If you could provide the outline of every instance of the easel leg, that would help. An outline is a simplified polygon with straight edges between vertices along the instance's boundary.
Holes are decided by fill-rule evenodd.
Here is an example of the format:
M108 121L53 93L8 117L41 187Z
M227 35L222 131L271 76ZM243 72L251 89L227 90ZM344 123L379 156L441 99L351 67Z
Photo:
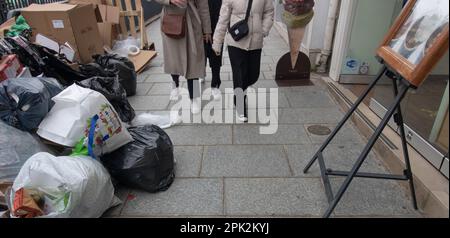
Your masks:
M400 103L397 108L397 113L395 116L395 120L400 130L400 134L402 142L403 153L404 155L406 168L405 173L409 180L410 188L412 197L413 207L417 210L419 209L418 208L415 189L413 177L412 169L409 156L408 147L407 143L405 130L403 117ZM398 91L397 80L393 77L394 95L396 96L398 95Z
M360 168L367 157L369 153L378 139L391 118L397 110L397 109L408 90L409 86L404 85L400 90L400 92L397 96L394 102L391 106L378 127L372 136L349 174L337 193L336 196L332 202L324 215L325 218L329 218L332 213L346 191L348 187L357 173Z
M308 172L311 167L316 161L320 153L322 153L329 144L330 143L345 124L351 116L357 109L362 102L369 93L375 86L382 77L383 76L384 76L387 71L387 67L385 65L380 71L375 79L369 86L366 90L358 99L352 107L346 114L339 124L338 125L317 152L304 169L303 171L304 173L308 173Z

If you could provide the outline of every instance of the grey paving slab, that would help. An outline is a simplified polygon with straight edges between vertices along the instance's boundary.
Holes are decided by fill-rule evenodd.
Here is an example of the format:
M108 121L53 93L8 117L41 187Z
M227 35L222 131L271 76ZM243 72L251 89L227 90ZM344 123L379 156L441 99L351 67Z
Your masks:
M154 83L168 83L172 82L172 79L170 75L162 73L147 73L147 77L145 80L145 82Z
M161 110L166 109L169 103L169 96L134 96L128 98L130 103L135 110L146 110L144 111L153 110Z
M115 189L115 196L119 199L120 199L122 203L116 206L109 209L104 213L102 217L114 217L119 216L121 212L127 201L127 198L131 190L125 187L120 186Z
M329 95L326 91L320 90L316 90L318 91L299 91L285 92L291 107L296 108L306 108L337 107L337 106L331 99Z
M152 83L139 83L138 82L137 87L136 95L141 96L146 96L150 89L153 85Z
M361 134L357 132L355 128L349 124L347 124L340 130L331 143L332 144L340 144L338 145L344 144L344 145L349 143L360 144L364 144L364 140ZM324 136L315 135L309 132L307 128L312 125L319 125L323 126L328 127L331 131L334 130L337 125L335 124L322 124L316 123L318 124L306 124L304 125L307 132L311 140L314 144L322 144L328 137L328 135Z
M227 215L262 216L288 216L303 217L320 216L327 203L323 191L321 183L319 179L271 178L264 178L262 179L225 179L225 210Z
M270 92L270 90L266 90L265 102L260 98L264 98L263 96L259 95L258 91L248 92L247 96L248 100L248 108L254 109L257 108L289 108L290 106L287 98L285 93L281 92L275 93Z
M285 124L283 123L292 124L312 124L316 123L323 124L331 124L335 123L336 124L340 121L343 116L343 114L339 109L335 108L291 108L287 109L283 108L279 108L279 119L280 123Z
M348 144L346 145L330 145L323 153L326 166L331 169L342 171L350 171L362 151L363 144ZM320 177L320 170L317 162L313 165L308 173L304 174L303 170L307 164L313 157L321 145L305 144L301 145L289 145L285 146L291 167L295 175L299 177ZM382 162L376 157L374 153L371 152L359 172L388 173Z
M200 216L219 215L223 214L223 184L221 179L182 179L180 178L175 180L171 187L167 191L154 194L135 190L131 192L135 197L135 199L128 201L123 210L121 216L128 217L140 217L163 216L169 215L172 216L191 216L196 215Z
M278 129L275 134L268 135L264 135L260 134L260 130L261 126L251 125L233 125L233 141L235 144L252 145L260 144L269 145L297 144L304 144L310 142L302 125L278 125Z
M137 83L141 83L145 82L145 80L150 76L147 74L141 74L143 73L137 75Z
M202 164L201 176L206 177L287 177L291 175L290 172L288 162L282 146L242 146L232 145L230 146L209 146L205 148L204 158Z
M334 216L353 216L376 217L421 217L421 215L417 212L413 208L409 193L404 187L401 187L397 181L379 180L356 178L350 185L347 191L344 195L341 201L336 208ZM339 188L343 181L343 179L332 179L333 190L335 191Z
M150 89L149 94L150 95L169 95L171 91L172 87L172 83L170 82L166 83L154 83L153 87Z
M176 177L180 178L185 177L198 177L200 170L203 151L203 147L199 146L174 146L174 157L176 161Z
M193 125L191 126L177 126L170 128L166 130L175 145L217 145L232 144L232 126L226 125Z

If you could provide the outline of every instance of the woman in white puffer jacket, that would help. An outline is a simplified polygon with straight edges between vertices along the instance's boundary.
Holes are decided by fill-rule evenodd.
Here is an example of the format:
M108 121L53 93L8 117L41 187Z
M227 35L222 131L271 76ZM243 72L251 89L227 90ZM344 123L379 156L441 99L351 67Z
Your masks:
M274 17L274 11L273 0L253 0L249 18L248 20L249 34L244 38L239 41L235 41L229 34L227 34L229 26L233 26L237 22L242 21L245 17L249 0L223 0L218 23L213 38L213 49L217 54L221 54L221 50L225 39L228 46L228 50L233 74L233 83L236 94L235 97L235 104L237 104L238 118L242 121L247 121L247 116L246 97L237 93L241 88L243 93L250 86L254 84L258 79L260 74L261 56L263 45L263 40L269 33L273 25ZM238 106L243 104L243 107Z

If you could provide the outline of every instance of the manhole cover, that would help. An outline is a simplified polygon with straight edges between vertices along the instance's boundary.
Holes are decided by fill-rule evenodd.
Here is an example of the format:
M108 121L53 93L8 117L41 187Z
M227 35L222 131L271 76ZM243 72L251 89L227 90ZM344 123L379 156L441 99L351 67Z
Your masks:
M312 125L314 126L310 126L307 128L310 133L316 135L323 136L328 135L332 132L331 131L328 127L319 125Z

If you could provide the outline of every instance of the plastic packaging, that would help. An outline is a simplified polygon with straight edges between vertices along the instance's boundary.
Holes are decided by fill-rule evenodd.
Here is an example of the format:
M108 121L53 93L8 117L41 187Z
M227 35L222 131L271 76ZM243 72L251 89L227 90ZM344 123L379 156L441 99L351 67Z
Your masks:
M28 158L35 154L39 152L46 151L46 147L28 133L17 129L6 124L0 121L0 182L3 181L11 182L15 179L21 168Z
M137 126L154 125L158 126L163 129L167 129L173 125L170 115L156 115L149 113L144 113L139 115L132 121L131 125L136 127Z
M130 133L133 137L134 141L109 154L102 157L102 162L109 171L112 177L122 184L130 187L144 190L152 193L167 190L173 182L175 177L174 164L173 144L168 135L160 128L156 126L144 126L142 127L135 127L129 128Z
M73 147L83 139L87 147L88 139L93 139L94 155L97 156L111 152L132 141L131 137L117 113L107 99L100 93L90 89L84 88L74 84L63 91L53 98L55 105L39 126L37 133L40 137L64 146ZM95 133L89 138L92 126L94 126Z
M140 43L137 38L132 37L128 37L127 39L119 41L116 41L116 42L113 47L112 50L114 53L119 55L123 57L128 57L133 48L140 48Z
M127 95L125 90L119 82L117 76L115 77L96 77L85 80L80 82L79 85L99 92L106 97L113 106L118 113L120 117L123 122L131 122L135 116L135 112L127 99Z
M35 189L42 193L45 201L44 212L43 218L99 218L109 208L120 204L120 200L114 195L114 189L110 176L104 167L97 161L89 157L56 157L47 153L38 153L27 160L13 184L9 199L10 207L14 198L14 194L22 188Z
M62 91L62 87L56 80L48 78L13 78L0 83L0 119L4 121L8 124L22 130L31 131L37 128L54 104L51 99L53 97Z

